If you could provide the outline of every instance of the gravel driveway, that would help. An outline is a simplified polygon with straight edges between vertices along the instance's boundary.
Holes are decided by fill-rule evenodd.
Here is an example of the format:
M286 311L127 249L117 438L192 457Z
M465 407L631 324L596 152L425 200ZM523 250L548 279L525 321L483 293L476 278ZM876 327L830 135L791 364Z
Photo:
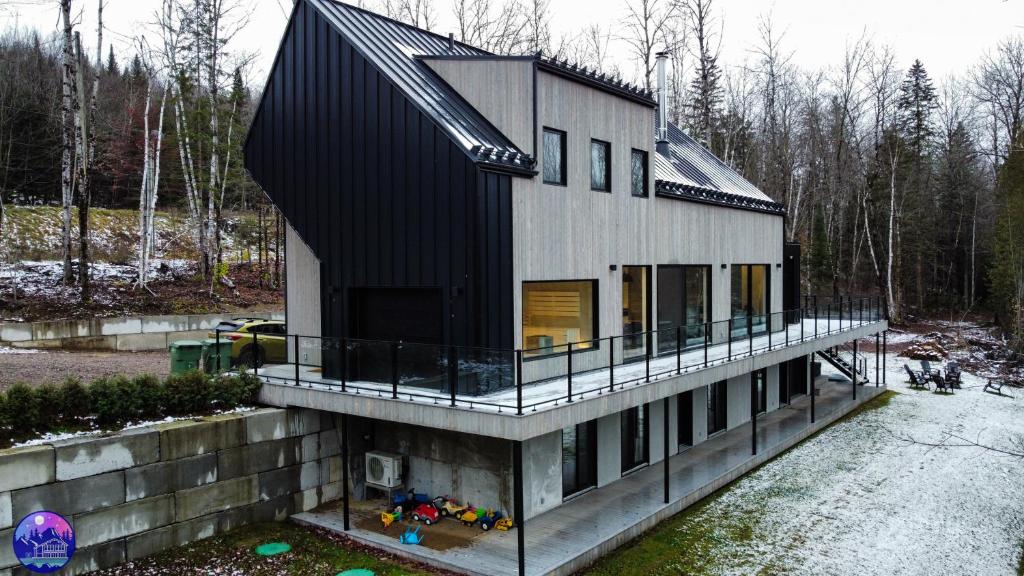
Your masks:
M85 384L103 376L122 374L129 375L148 373L163 377L169 373L169 353L165 351L127 352L93 352L39 351L32 353L21 351L14 353L9 349L0 348L0 391L17 382L23 382L34 385L50 382L59 382L69 376L78 376Z

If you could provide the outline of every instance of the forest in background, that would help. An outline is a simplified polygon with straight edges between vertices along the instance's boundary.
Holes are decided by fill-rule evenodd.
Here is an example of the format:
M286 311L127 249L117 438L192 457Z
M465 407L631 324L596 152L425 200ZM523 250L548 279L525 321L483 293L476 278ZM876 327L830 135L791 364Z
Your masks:
M456 22L456 38L500 54L546 53L651 88L656 53L670 52L669 117L787 209L786 238L803 244L806 293L884 293L894 320L940 313L990 312L1019 343L1024 325L1024 33L993 40L974 66L948 78L931 79L926 62L874 41L869 32L846 40L844 58L823 69L803 69L792 62L796 50L769 12L761 17L758 37L741 40L752 47L743 62L720 61L723 38L724 19L716 0L623 0L620 20L556 36L550 29L550 0L381 0L360 5L423 28L435 28L442 10ZM68 205L68 195L102 206L139 209L139 238L146 238L152 206L185 212L197 253L198 271L214 287L223 271L219 246L223 211L266 210L270 229L281 223L242 168L241 146L263 80L250 78L252 55L231 41L248 22L253 7L242 0L163 0L154 3L153 23L137 33L133 57L118 60L110 50L88 57L72 50L77 29L71 19L63 34L41 36L33 31L8 29L0 39L0 198L4 203ZM632 68L619 69L608 55L613 46L630 53ZM96 0L75 0L77 10L97 10ZM140 239L139 262L153 255ZM74 144L84 122L86 146ZM53 0L55 17L69 0ZM69 177L84 166L91 169L86 177ZM77 70L82 98L74 99ZM67 63L82 63L69 73Z

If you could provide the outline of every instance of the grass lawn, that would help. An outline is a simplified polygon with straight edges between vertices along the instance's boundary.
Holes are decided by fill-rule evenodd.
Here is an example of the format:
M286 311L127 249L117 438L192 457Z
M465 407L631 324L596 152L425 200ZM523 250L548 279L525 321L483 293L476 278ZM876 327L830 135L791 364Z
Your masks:
M418 566L376 550L369 549L337 535L284 522L252 525L164 552L147 558L94 574L108 576L121 576L217 574L248 576L334 576L342 571L359 568L367 569L379 576L414 576L447 573L424 566ZM290 552L271 557L261 557L254 553L255 546L269 542L284 542L293 546Z
M743 500L741 506L715 507L716 502L730 490L735 482L669 519L634 541L604 557L585 572L589 576L620 576L626 574L665 575L691 575L720 572L723 568L745 564L748 559L752 565L758 565L765 560L759 557L751 545L761 519L772 505L772 498L792 496L791 492L801 488L784 483L772 485L761 499ZM865 412L887 406L896 392L888 391L852 411L837 422L845 421ZM769 563L761 566L751 574L786 574L785 567Z

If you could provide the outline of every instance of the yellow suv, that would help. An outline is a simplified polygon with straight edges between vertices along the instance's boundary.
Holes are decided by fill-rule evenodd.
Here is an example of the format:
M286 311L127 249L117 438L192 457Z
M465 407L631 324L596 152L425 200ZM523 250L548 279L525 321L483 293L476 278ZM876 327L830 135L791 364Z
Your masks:
M222 321L208 334L209 338L216 338L218 331L221 341L226 339L232 341L232 365L254 367L260 367L266 363L275 364L287 362L287 335L286 326L283 321L254 318L237 318L229 321Z

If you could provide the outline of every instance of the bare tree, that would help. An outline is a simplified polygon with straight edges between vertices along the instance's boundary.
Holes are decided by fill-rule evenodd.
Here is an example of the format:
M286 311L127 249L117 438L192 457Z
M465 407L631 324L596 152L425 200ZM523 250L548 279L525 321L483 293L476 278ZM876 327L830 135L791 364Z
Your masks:
M688 26L694 42L693 55L696 60L696 75L692 83L692 127L706 146L711 146L714 117L720 104L721 92L720 82L721 72L718 62L721 34L715 32L716 23L713 11L713 0L687 0L686 11Z
M430 30L436 26L436 14L432 0L382 0L381 7L383 13L390 18L404 22L423 29Z
M673 0L629 0L625 3L626 9L626 16L623 22L624 32L620 39L626 44L630 55L639 67L639 81L647 91L653 91L652 78L656 64L656 53L663 51L669 51L674 47L669 44L668 31L679 16L678 4Z
M518 54L529 51L537 43L530 37L534 25L528 10L516 0L504 1L497 6L489 0L455 0L453 5L454 13L459 31L459 41L499 54Z
M62 193L61 232L61 241L63 261L63 280L65 284L71 284L73 280L71 259L72 258L71 221L74 194L75 122L76 99L74 86L75 70L73 47L73 26L71 20L71 0L61 0L60 7L63 26L63 47L61 125L62 129L61 188Z
M973 74L975 90L975 98L980 102L989 106L997 123L1006 147L991 150L990 154L1003 159L1011 149L1021 145L1020 140L1024 126L1024 36L1015 36L1000 42L994 52L986 54ZM995 138L995 146L998 147L998 138Z

